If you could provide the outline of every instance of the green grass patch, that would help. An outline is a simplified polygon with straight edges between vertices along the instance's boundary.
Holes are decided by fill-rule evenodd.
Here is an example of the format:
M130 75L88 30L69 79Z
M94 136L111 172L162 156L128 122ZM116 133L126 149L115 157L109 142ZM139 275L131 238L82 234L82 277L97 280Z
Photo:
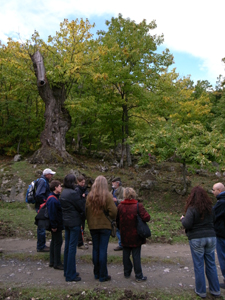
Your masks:
M97 288L85 290L80 288L76 286L76 290L72 289L54 289L49 287L33 288L11 288L7 289L1 288L0 291L0 299L21 300L28 300L32 299L39 300L47 300L51 299L58 300L66 300L70 299L77 300L93 300L98 299L105 300L109 299L118 300L127 300L125 299L134 300L142 299L145 300L196 300L200 298L195 295L194 291L187 290L172 290L168 291L160 290L155 290L139 292L131 289L122 289L122 290L106 288ZM208 295L207 299L215 299ZM224 299L223 295L220 299Z
M37 227L35 226L34 221L36 213L34 209L31 208L31 206L24 203L15 202L11 203L0 202L0 237L8 237L13 236L23 238L35 238L36 236Z

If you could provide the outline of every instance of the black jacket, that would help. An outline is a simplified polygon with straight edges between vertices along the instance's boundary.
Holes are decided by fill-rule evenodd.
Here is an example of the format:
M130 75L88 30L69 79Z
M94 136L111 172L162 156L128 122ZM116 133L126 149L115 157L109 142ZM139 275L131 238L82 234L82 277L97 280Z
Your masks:
M66 188L62 191L60 198L60 201L62 209L63 215L63 220L64 226L72 227L79 226L82 224L82 219L84 218L85 212L85 204L83 200L81 199L80 195L77 190Z
M225 239L225 192L223 192L216 196L216 197L218 201L217 202L213 208L215 217L214 224L215 231L217 236Z
M184 218L183 218L181 222L185 229L186 234L189 240L194 239L205 237L215 237L216 235L214 230L213 217L213 210L211 214L205 213L203 220L201 217L202 217L197 210L193 207L189 207Z

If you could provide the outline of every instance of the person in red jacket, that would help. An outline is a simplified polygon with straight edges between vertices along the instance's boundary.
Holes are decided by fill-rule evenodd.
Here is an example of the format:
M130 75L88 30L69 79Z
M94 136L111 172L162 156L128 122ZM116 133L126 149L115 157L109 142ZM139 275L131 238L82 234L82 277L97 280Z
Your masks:
M147 276L143 276L141 265L141 245L146 243L146 239L139 236L137 232L137 205L138 201L135 200L136 196L136 192L132 188L128 187L124 189L124 198L125 200L120 203L118 207L117 220L117 225L120 230L122 246L123 246L123 256L124 274L125 278L129 278L131 274L133 266L134 266L135 277L137 282L142 282L147 280ZM143 204L139 203L139 214L142 220L146 222L150 221L150 216L143 206ZM132 252L133 265L131 261L130 256Z

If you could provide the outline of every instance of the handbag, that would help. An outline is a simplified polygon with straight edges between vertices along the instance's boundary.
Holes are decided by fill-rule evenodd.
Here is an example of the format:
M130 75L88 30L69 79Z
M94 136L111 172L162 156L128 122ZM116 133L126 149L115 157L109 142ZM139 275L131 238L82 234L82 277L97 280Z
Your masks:
M116 229L117 231L116 221L115 220L111 220L107 212L105 210L104 213L107 219L110 221L111 225L111 235L112 237L116 237Z
M144 222L141 218L139 214L139 206L137 202L137 231L138 235L142 237L143 238L147 238L151 236L151 232L149 227L146 222Z

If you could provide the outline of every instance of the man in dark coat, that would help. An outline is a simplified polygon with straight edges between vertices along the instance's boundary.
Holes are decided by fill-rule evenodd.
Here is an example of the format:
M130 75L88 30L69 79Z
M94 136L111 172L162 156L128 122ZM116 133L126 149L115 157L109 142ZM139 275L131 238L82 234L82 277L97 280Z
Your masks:
M35 199L35 205L36 211L38 211L40 207L40 205L44 203L47 199L51 192L50 190L49 183L53 176L56 172L52 171L52 170L48 168L44 170L42 175L37 182L36 186ZM50 248L46 246L46 238L45 229L41 228L37 228L37 252L49 252Z
M214 224L214 229L216 233L217 241L216 248L219 262L221 271L224 279L224 282L219 286L224 289L225 289L225 188L223 184L221 183L215 183L213 187L212 191L214 195L217 199L217 202L213 208L215 217Z

